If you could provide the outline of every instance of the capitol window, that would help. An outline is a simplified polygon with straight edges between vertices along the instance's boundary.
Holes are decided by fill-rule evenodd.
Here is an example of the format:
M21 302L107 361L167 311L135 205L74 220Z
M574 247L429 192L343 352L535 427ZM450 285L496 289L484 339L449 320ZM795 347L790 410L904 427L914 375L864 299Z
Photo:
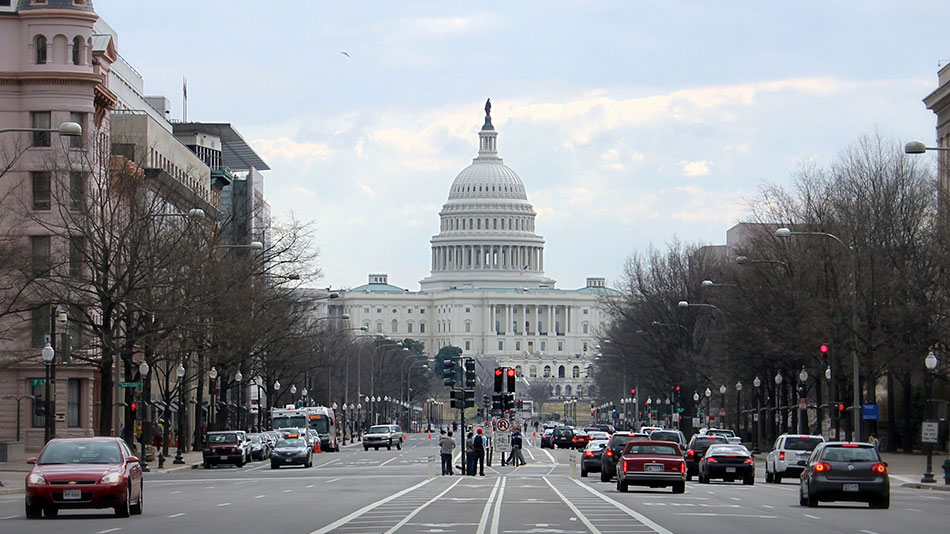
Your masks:
M381 308L377 308L376 311L377 314L381 313Z
M521 349L521 343L520 341L516 341L515 344L515 349L516 351L520 351Z
M518 377L522 377L523 375L523 370L521 366L520 365L516 365L515 368L516 374Z
M398 332L398 321L395 319L393 319L391 325L391 332L395 333Z
M409 322L408 324L407 322L407 331L408 333L412 333L413 331L413 323Z
M565 367L562 365L558 367L558 378L565 378Z
M466 321L465 324L465 332L467 333L471 332L471 323L470 321Z
M584 334L588 334L588 322L587 324L586 322L582 324L582 333Z
M426 326L424 322L422 323L420 323L420 333L425 333L425 326Z
M504 351L504 341L499 340L498 343L498 351Z
M572 369L572 377L575 378L580 378L580 367L575 365Z
M563 342L558 342L557 345L557 351L563 351Z
M545 365L543 369L543 377L546 378L550 378L551 376L551 368L549 365Z
M529 367L529 377L534 378L538 377L537 376L537 367L533 365Z
M471 349L471 342L467 340L466 339L464 350L466 351L470 351Z
M382 333L382 322L380 321L379 320L376 324L376 332L378 333Z
M540 349L542 352L546 350L546 342L542 341L540 343Z

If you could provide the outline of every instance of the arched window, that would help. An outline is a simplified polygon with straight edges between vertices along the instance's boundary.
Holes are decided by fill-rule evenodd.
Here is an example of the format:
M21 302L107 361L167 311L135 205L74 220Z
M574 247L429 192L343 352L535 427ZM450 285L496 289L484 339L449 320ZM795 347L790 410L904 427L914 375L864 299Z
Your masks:
M537 376L537 368L534 364L529 367L529 377L534 378L538 377Z
M520 364L515 366L516 375L519 377L523 376L523 370Z
M582 324L582 333L584 334L588 334L589 326L586 322Z
M550 378L551 376L551 368L549 365L545 365L543 369L543 377L546 378Z
M562 365L558 367L558 378L565 378L565 366Z
M555 396L560 396L561 394L561 387L560 385L556 385L555 388Z
M408 333L412 333L413 331L413 324L412 322L408 322L407 325L407 331Z
M588 378L592 377L591 376L591 367L589 364L585 369L586 372L585 375Z
M75 65L80 65L81 57L82 39L78 36L73 39L72 48L72 63Z
M382 333L382 321L377 321L376 326L376 333Z
M572 369L572 377L576 379L576 378L580 378L580 367L575 365Z
M566 385L564 391L564 392L566 396L570 396L572 393L572 388L570 385Z
M35 50L36 64L47 64L47 40L44 36L40 35L35 38Z

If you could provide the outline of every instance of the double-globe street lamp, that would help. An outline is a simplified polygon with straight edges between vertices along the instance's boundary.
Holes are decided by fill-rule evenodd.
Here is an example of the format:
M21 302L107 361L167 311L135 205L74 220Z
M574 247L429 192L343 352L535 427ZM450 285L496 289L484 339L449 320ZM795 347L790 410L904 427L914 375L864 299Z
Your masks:
M924 420L926 424L932 416L931 405L933 374L938 362L936 356L932 350L926 355L925 362L927 381L926 396L925 401ZM934 443L929 441L926 443L927 453L927 459L925 472L920 483L937 483L932 468L932 459Z
M176 370L176 374L178 378L179 401L177 415L177 430L176 437L178 446L175 457L173 461L174 464L185 464L183 457L185 442L184 444L185 396L184 392L186 369L181 362Z

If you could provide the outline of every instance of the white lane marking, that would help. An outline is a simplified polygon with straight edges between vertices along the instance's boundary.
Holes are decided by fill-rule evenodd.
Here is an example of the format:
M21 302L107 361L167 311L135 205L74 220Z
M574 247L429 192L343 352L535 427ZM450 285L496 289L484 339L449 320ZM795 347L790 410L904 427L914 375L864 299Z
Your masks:
M436 479L434 478L424 480L415 485L400 491L383 499L370 504L318 530L313 531L309 534L325 534L332 531L379 506L380 506L423 486ZM458 478L456 483L460 482L462 478Z
M495 486L498 490L497 498L491 524L491 530L492 534L498 534L499 521L504 492L506 485L507 478L505 477L499 478L500 484ZM494 488L493 493L485 507L482 518L480 520L478 533L484 533L484 529L487 518L487 513L489 510L494 499Z
M803 514L804 517L810 518L815 520L819 520L821 519L820 517L808 514Z
M341 479L341 477L337 477L330 480L326 481L327 484L335 482Z
M858 532L861 532L867 534L879 534L877 533L872 531L866 530L861 530Z
M309 489L314 487L314 486L312 483L311 485L307 485L306 488Z
M254 497L256 499L265 498L266 496L266 494L262 494Z
M541 449L542 452L544 452L555 466L558 465L558 464L555 458L545 449Z
M447 488L426 502L419 506L411 512L390 529L383 534L393 534L406 524L420 512L434 502L435 502L461 482L460 478Z
M913 508L906 508L907 511L919 512L923 511L918 509Z
M186 513L176 513L178 514L169 515L168 518L175 518L180 517L186 515Z
M287 490L283 490L284 493L289 493L293 491L294 490L288 489Z
M241 485L246 483L246 481L241 481L237 482L234 482L234 485Z
M601 531L596 528L588 519L587 517L582 514L578 508L559 491L555 487L546 476L542 477L542 478L554 492L574 513L588 528L592 534L601 534Z
M341 461L341 459L340 458L336 458L338 459L331 460L322 464L315 466L315 468L323 467L324 466L337 462Z
M765 508L772 509L774 509L774 506L765 504L760 505Z
M571 479L574 483L601 499L611 504L644 525L652 529L658 534L673 534L671 530L666 529L643 515L631 509L625 505L599 492L575 479Z
M778 516L770 515L736 514L722 513L708 513L692 512L690 513L676 513L673 515L686 516L718 517L733 517L756 518L764 518L773 519Z
M527 452L529 456L532 460L535 460L535 458L530 448L526 448L522 450L526 452Z
M246 469L243 471L248 472L255 471L263 468L268 466L268 464L266 463L262 464L262 465L251 468Z
M743 499L736 497L729 497L733 500L737 501L741 501Z
M205 489L213 489L216 487L214 486L206 486Z
M229 506L233 503L228 502L226 503L221 503L216 506L220 507Z
M178 491L173 491L168 494L179 494L183 492L180 490Z
M390 459L379 465L378 467L382 467L396 459L396 457L394 457Z
M16 518L21 516L19 515L11 515L13 516L8 516L1 518L0 519L4 520Z
M115 528L113 528L97 532L96 534L105 534L110 532L114 532L122 529L118 527Z

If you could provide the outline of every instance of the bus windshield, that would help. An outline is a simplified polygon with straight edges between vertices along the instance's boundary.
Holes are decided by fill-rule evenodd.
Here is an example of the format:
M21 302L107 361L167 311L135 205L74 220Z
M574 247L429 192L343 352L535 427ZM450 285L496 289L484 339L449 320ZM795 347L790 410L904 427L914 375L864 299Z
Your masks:
M308 428L307 416L303 415L293 415L291 416L274 416L272 419L272 424L273 428Z
M321 415L311 415L309 423L310 423L310 428L314 430L320 434L325 434L329 433L329 420L327 416Z

